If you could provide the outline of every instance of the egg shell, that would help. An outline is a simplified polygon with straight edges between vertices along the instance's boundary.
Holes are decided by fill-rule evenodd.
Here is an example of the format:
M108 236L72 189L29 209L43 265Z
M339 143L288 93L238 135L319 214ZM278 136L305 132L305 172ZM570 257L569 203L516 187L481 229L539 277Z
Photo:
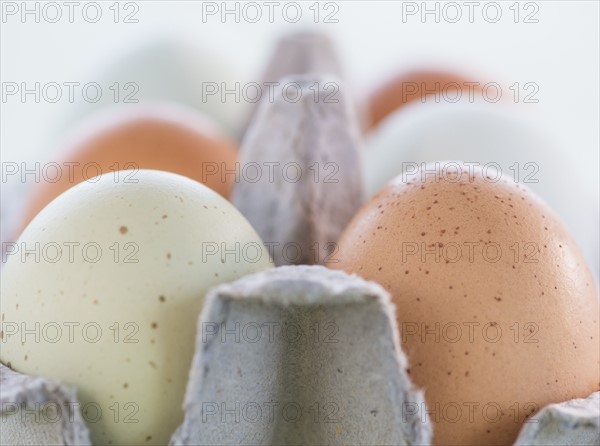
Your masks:
M527 188L503 177L495 182L479 169L470 174L465 165L440 162L403 179L398 176L361 209L341 236L336 262L329 265L380 283L390 292L396 306L402 345L409 359L409 373L415 384L423 388L434 426L433 433L434 444L480 445L485 444L512 444L526 418L545 405L587 396L599 389L598 295L592 277L576 244L550 209Z
M492 175L499 169L506 177L529 187L550 205L566 225L582 249L589 265L593 268L596 280L600 269L598 219L600 198L596 187L598 174L591 167L582 165L577 158L570 156L569 147L559 147L550 136L534 124L515 107L499 104L481 102L439 103L429 101L423 104L414 103L392 114L374 131L367 137L363 168L368 196L372 196L393 178L402 173L442 159L457 159L478 164Z
M171 104L155 104L151 106L133 107L127 110L109 109L94 116L77 131L66 144L67 148L58 156L59 160L51 162L60 166L56 169L45 163L48 167L38 182L32 182L22 224L23 229L39 211L53 199L72 186L103 173L112 173L116 181L127 179L132 173L116 171L147 169L163 170L183 175L205 184L228 199L235 179L233 175L222 176L223 171L234 171L237 158L237 148L235 143L223 134L211 119L191 109Z
M231 95L227 101L222 99L221 92L222 88L233 89L239 73L243 72L233 58L229 58L222 52L212 50L209 45L199 45L175 38L156 37L141 44L125 46L123 51L117 53L113 60L106 62L90 74L90 78L95 79L102 90L98 100L94 102L94 88L89 88L91 100L76 102L71 113L65 115L63 129L71 128L73 124L95 112L107 107L114 107L128 109L136 104L146 105L158 102L171 102L183 105L204 113L220 124L230 136L236 138L241 134L243 123L241 118L248 104L244 101L235 101ZM212 94L214 88L218 90Z
M452 99L456 96L468 95L481 90L481 86L477 82L470 80L465 76L441 70L416 70L399 74L388 80L372 92L369 96L367 103L369 122L367 130L375 128L391 114L411 103L418 101L423 102L430 96L448 96Z
M256 232L234 207L219 195L203 185L180 175L158 171L140 170L133 179L138 182L115 182L112 173L99 177L95 183L84 182L68 190L47 206L30 224L17 242L18 252L9 256L2 276L2 347L0 360L17 371L59 380L77 388L82 407L87 406L91 411L83 417L88 423L93 444L166 444L183 417L182 403L195 343L196 324L207 290L211 287L269 267L272 261ZM34 334L23 336L24 330L33 330Z

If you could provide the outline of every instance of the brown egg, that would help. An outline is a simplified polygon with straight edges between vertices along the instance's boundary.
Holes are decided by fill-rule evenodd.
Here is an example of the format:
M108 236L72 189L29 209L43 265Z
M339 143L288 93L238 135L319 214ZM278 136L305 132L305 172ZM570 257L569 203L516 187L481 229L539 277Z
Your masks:
M414 101L423 101L428 95L437 94L440 98L448 96L453 101L459 91L464 97L468 97L470 91L475 92L481 91L482 85L459 75L441 71L418 70L396 76L385 83L371 94L367 104L369 121L367 130L374 128L391 113Z
M338 252L329 265L380 283L393 295L403 347L409 358L409 372L415 384L423 388L434 427L434 443L438 445L512 444L525 419L545 405L588 395L599 389L598 295L591 274L573 240L547 206L523 186L502 178L496 182L479 170L468 171L465 165L441 163L420 171L402 181L400 177L388 184L355 216L341 237Z
M235 179L233 174L222 176L226 169L230 172L234 171L237 158L237 147L233 142L221 134L205 116L194 111L169 105L157 105L125 112L119 111L114 114L102 113L90 122L59 160L51 162L57 166L41 170L40 182L32 186L32 195L27 202L22 229L48 203L67 189L83 181L89 181L96 175L114 172L115 181L135 181L135 170L144 169L162 170L183 175L203 183L228 199ZM132 172L123 172L131 168Z

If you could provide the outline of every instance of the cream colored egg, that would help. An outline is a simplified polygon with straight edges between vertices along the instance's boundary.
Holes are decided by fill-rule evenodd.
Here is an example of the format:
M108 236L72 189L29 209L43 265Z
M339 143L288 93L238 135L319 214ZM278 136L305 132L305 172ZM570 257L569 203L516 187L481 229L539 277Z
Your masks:
M368 194L373 195L390 180L403 172L410 173L427 163L445 159L458 159L484 169L494 176L498 171L515 183L526 185L542 197L553 209L565 223L583 250L586 258L597 276L600 265L598 250L598 173L593 167L583 165L571 155L569 147L558 147L551 139L551 131L544 133L531 124L526 117L518 115L518 109L500 104L464 101L460 103L439 103L431 102L408 105L385 119L367 139L364 168Z
M77 388L94 444L166 444L183 418L182 403L195 343L196 325L206 291L212 286L270 267L271 261L261 241L251 226L228 201L203 185L185 177L160 171L143 170L136 172L110 173L79 184L62 194L41 211L7 253L7 263L3 272L1 309L2 331L1 362L18 371L57 379Z

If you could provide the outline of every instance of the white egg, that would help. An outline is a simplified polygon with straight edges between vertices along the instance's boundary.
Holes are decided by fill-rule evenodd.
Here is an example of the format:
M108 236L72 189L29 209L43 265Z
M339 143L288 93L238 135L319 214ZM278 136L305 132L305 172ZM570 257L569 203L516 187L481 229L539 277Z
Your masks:
M107 106L128 107L135 103L150 104L157 102L171 102L185 105L205 113L214 119L232 136L238 136L242 130L244 111L248 105L246 101L237 100L233 92L223 98L222 94L225 89L235 91L237 75L240 71L233 63L217 51L210 51L202 47L174 40L163 40L157 39L127 52L116 58L93 77L102 90L98 102L93 102L97 96L95 88L89 87L89 96L93 99L82 101L65 123L70 126L72 121L96 109Z
M95 444L165 444L183 419L182 402L195 345L197 320L208 288L271 267L270 257L253 228L229 202L203 185L185 177L160 171L143 170L118 177L112 172L69 189L40 212L9 251L1 289L2 350L0 360L17 371L56 379L76 387Z
M424 163L452 159L476 163L487 168L493 177L499 169L505 175L532 188L548 203L565 223L584 252L587 261L597 277L599 268L598 245L598 194L585 174L585 166L578 165L569 152L570 148L558 147L518 115L515 109L500 103L438 103L430 101L408 106L392 114L367 138L364 169L367 191L371 196L391 179L403 172L411 171Z

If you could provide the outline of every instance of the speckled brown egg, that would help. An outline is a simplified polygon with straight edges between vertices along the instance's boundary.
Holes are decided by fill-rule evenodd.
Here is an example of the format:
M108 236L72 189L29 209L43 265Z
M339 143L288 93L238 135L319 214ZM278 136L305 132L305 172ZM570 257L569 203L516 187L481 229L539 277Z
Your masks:
M424 389L428 408L419 408L424 418L426 410L434 424L434 443L438 445L512 444L524 422L542 406L588 395L599 389L598 295L590 272L573 240L547 206L522 184L450 162L427 166L411 176L399 177L387 185L357 214L341 237L338 251L329 265L380 283L393 295L402 345L409 358L409 372L415 384Z
M437 95L439 99L448 97L452 101L459 96L468 98L476 93L480 94L482 84L470 80L466 77L453 73L437 70L415 70L395 76L377 88L369 97L367 105L368 109L368 129L374 128L389 115L395 111L415 101L424 101L428 96Z
M237 159L237 148L234 142L228 139L208 117L193 110L168 104L154 104L156 105L135 107L131 109L101 113L90 120L73 140L67 143L67 149L56 159L44 164L40 181L32 185L30 198L27 203L22 228L26 226L41 209L67 189L84 181L93 182L96 175L112 173L116 183L136 181L135 171L146 169L161 170L186 176L206 185L226 198L230 196L235 174L222 175L225 171L234 172Z

